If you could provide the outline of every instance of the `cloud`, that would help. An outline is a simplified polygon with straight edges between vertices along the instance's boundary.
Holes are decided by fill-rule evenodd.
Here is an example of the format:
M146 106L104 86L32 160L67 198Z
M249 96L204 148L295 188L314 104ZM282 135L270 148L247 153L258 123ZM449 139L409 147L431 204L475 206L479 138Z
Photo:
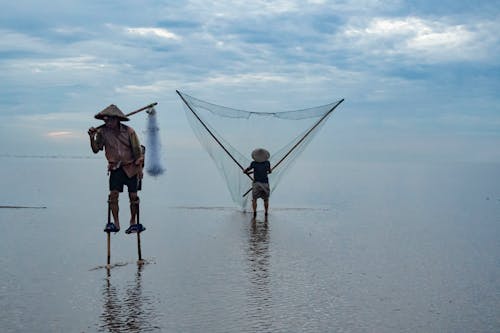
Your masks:
M70 124L79 124L83 122L88 121L89 117L88 113L78 112L49 112L51 113L35 114L19 114L11 117L11 121L15 124L27 124L33 126L42 125L40 126L45 126L49 125L56 126L61 123Z
M45 40L41 38L32 36L28 34L18 32L4 29L0 29L0 34L3 38L0 38L0 52L6 53L7 52L20 52L41 53L46 52L50 49L49 46Z
M287 76L279 75L271 73L246 73L248 74L228 75L217 75L206 78L208 82L214 84L243 84L249 84L261 82L280 82L282 83L290 81Z
M480 22L465 24L456 24L448 23L444 20L433 20L416 17L406 17L402 18L374 18L366 22L348 25L340 34L340 39L352 48L363 51L367 55L382 57L387 56L391 57L400 56L422 63L436 63L466 61L486 61L492 58L491 50L498 47L499 38L491 31L495 26L500 27L496 22Z
M172 81L162 80L158 80L160 81L155 81L149 84L132 84L120 86L115 89L116 92L122 94L132 94L155 93L163 93L174 90L176 86L176 82Z
M26 60L22 62L15 63L11 66L16 67L20 66L33 72L38 73L48 71L52 72L57 71L83 71L94 70L105 67L106 65L98 61L95 57L91 56L84 56L62 58L44 59L34 59Z
M272 1L260 0L251 1L239 0L225 0L208 2L203 0L191 0L187 6L194 15L198 14L207 18L232 18L237 17L241 19L258 16L272 16L289 12L294 12L298 11L306 5L299 0L276 0Z
M125 30L128 34L143 37L153 37L170 40L179 40L182 38L181 37L172 32L168 31L167 29L150 27L138 27L134 28L125 28Z
M52 138L56 138L63 139L68 137L72 137L76 134L70 131L52 131L47 133L47 136Z

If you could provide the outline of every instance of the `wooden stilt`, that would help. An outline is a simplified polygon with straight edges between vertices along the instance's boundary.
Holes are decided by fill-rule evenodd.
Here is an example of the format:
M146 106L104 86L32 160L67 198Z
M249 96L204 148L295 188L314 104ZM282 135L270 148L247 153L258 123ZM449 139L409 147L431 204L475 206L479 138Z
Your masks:
M137 238L138 256L138 264L142 264L143 262L141 250L141 246L140 231L138 231L137 234ZM140 213L139 204L137 204L137 220L136 222L138 226L140 223Z
M110 232L107 232L107 265L108 269L110 267L111 249L111 239Z
M107 235L107 267L109 270L110 266L111 250L111 238L110 234L111 234L108 230ZM107 221L108 225L110 222L111 216L111 209L110 204L108 199L108 212Z
M138 262L141 263L142 263L143 259L142 261L141 246L140 233L137 233L137 238L138 254Z

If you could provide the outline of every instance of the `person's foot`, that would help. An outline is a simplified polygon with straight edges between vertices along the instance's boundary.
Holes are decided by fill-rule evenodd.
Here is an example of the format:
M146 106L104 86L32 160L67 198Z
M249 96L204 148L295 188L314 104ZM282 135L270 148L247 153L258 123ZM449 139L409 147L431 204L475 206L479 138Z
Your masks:
M141 224L133 224L129 226L129 227L125 232L126 234L135 233L139 233L146 230L146 228Z
M146 229L143 225L139 223L140 224L135 225L137 226L136 228L138 233L145 231Z
M114 224L112 223L107 223L104 229L104 232L111 232L114 228Z
M105 226L104 232L109 232L107 233L112 232L119 232L120 228L118 227L113 223L107 223L106 228Z
M137 232L136 225L137 224L133 224L131 225L126 229L125 233L128 234Z

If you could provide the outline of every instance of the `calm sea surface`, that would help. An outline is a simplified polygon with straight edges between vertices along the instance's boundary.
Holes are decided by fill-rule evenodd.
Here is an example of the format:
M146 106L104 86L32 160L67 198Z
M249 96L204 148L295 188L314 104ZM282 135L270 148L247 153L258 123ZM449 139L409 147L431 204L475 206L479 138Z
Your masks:
M141 198L141 222L148 228L141 236L144 265L137 265L137 237L120 232L111 238L111 269L106 269L106 235L102 230L106 221L106 177L103 159L19 158L1 156L0 206L26 206L47 208L0 208L0 326L2 332L454 332L500 332L500 165L490 164L421 165L399 164L348 164L326 165L316 171L324 176L300 181L300 163L273 195L268 220L260 211L256 219L231 207L222 184L219 189L220 179L196 165L182 169L174 166L158 179L145 178ZM122 231L128 219L128 200L121 196Z

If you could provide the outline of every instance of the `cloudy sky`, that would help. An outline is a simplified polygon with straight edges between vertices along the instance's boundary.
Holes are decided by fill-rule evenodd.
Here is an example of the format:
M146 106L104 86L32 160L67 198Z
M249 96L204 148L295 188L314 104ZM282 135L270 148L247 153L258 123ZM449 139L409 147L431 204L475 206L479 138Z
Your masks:
M333 144L338 159L354 159L363 156L371 159L438 160L500 162L500 2L496 0L461 1L451 0L436 1L370 0L336 1L318 0L192 1L93 1L54 0L49 2L19 0L3 3L0 15L0 138L4 143L0 148L0 155L91 155L86 134L88 127L99 124L92 116L112 102L127 112L153 102L159 102L159 113L164 147L172 152L187 148L196 141L186 121L176 89L208 101L242 109L272 111L296 109L325 104L341 98L346 99L317 140ZM130 123L139 130L145 119L137 115Z

